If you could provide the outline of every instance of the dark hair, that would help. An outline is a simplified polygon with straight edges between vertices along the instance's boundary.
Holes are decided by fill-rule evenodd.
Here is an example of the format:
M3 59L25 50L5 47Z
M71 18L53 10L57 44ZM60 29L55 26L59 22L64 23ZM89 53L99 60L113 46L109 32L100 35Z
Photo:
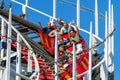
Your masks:
M73 32L71 31L76 32L72 27L70 31L71 32Z

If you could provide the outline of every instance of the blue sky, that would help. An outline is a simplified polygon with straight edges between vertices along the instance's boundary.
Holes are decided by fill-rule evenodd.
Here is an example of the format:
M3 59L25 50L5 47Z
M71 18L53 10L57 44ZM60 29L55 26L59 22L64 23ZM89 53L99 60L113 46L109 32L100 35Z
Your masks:
M115 80L116 80L120 79L120 75L119 77L120 71L120 51L119 47L120 43L119 44L120 38L120 33L119 35L120 29L120 9L119 11L120 5L120 0L113 0L111 1L114 6L114 21L116 30L114 34L115 34L115 54L114 52L115 56L114 58L115 66ZM64 21L69 22L74 19L76 22L76 9L73 7L64 3L62 3L58 0L57 1L57 17L61 17ZM33 6L32 7L42 11L50 15L52 15L52 0L29 0L29 6ZM82 11L81 12L81 27L89 31L89 27L90 21L93 21L93 30L94 28L94 14L88 12ZM28 12L28 20L36 24L38 24L38 21L41 21L44 27L45 25L46 27L46 24L49 20L49 18L43 16L30 10ZM103 14L105 14L105 12L107 9L108 4L107 1L109 0L98 0L99 4L98 3L99 11ZM94 0L81 0L81 5L86 7L90 7L88 8L94 9ZM104 20L99 18L99 36L102 38L104 38ZM23 12L21 12L21 7L13 3L12 2L13 12L14 14L19 15ZM10 2L10 0L5 0L5 6L7 9L7 6ZM88 40L88 38L84 36L88 36L84 33L81 33L84 38L85 38L87 42ZM67 0L74 3L76 3L76 0ZM19 1L23 3L25 3L25 0L16 0ZM94 29L93 32L94 34Z

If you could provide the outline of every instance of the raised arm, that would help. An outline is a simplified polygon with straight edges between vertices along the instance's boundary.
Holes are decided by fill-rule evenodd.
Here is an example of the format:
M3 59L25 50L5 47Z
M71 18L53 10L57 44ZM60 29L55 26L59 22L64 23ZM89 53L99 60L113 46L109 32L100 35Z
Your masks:
M54 37L55 35L55 30L51 31L48 35L50 36L48 37Z
M39 21L38 23L40 27L41 31L43 28L41 22Z
M79 34L79 30L77 25L75 25L76 30L76 34Z
M69 26L73 25L75 23L73 19L69 24Z
M70 31L71 31L69 27L68 32L68 36L70 39Z

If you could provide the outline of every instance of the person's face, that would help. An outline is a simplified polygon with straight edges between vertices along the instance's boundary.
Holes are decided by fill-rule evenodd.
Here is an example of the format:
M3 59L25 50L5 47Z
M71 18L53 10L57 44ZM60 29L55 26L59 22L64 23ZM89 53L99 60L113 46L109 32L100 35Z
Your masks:
M58 35L58 40L62 39L62 36L60 35Z
M51 23L49 21L47 25L48 27L49 29L51 27Z
M72 62L72 57L69 57L69 61Z
M64 42L62 37L59 41L62 45Z
M61 57L64 57L64 53L62 52L60 52Z
M64 47L62 46L60 46L59 49L59 51L64 51Z
M59 51L64 51L64 48L60 46L59 49Z
M57 19L58 23L61 23L61 19L59 18Z
M76 55L76 59L79 59L79 55Z
M74 37L75 36L75 32L73 31L71 31L70 34L71 37Z
M62 62L58 62L58 66L61 67L62 66Z
M67 28L68 26L68 24L66 23L64 23L64 27Z

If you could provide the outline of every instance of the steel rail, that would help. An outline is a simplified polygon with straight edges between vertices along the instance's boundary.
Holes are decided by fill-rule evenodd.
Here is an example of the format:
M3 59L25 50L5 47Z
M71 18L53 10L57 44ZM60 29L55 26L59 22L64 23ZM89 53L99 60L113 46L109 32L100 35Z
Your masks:
M36 70L35 74L36 72L39 73L40 69L39 70L39 65L35 55L35 53L34 53L32 48L26 40L21 34L21 33L16 30L18 29L15 29L12 25L11 27L18 35L19 33L19 35L28 48L30 50L33 52L32 55L36 65L35 68L35 72ZM3 19L5 20L4 21L8 24L8 21L5 19L4 18L4 16L3 18L0 14L0 17ZM38 76L39 76L39 75L38 74Z
M35 31L38 31L39 27L39 26L26 20L23 20L25 19L18 17L20 16L14 16L16 15L12 14L12 20L17 22L18 23L19 23L24 26L26 26ZM8 18L8 14L9 14L7 10L3 9L0 9L0 15L4 16L4 17Z

